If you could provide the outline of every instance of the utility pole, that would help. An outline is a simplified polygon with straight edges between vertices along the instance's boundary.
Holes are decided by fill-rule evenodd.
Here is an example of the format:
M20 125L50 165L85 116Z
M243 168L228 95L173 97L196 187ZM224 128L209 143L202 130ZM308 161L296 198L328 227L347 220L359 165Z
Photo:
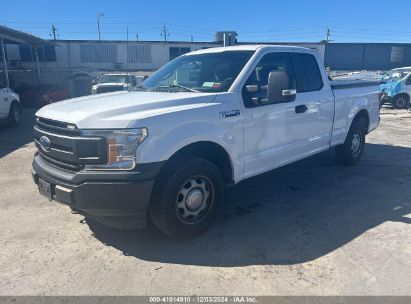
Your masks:
M52 36L55 41L56 39L57 41L56 36L57 29L54 25L53 23L51 28L52 34Z
M126 44L126 67L127 73L128 75L128 71L129 55L129 30L127 25L127 35L126 39L127 37Z
M101 40L100 25L100 17L104 16L104 14L103 13L99 13L97 16L97 26L98 34L98 38L99 42Z
M327 43L331 41L330 39L331 33L330 34L330 30L327 26L326 37L326 41Z
M167 29L165 24L163 24L163 29L161 33L161 35L164 39L164 42L167 42L167 37L170 35Z
M139 40L139 36L140 35L136 34L136 42L140 41Z
M190 37L190 41L193 42L194 40L194 38L192 34Z

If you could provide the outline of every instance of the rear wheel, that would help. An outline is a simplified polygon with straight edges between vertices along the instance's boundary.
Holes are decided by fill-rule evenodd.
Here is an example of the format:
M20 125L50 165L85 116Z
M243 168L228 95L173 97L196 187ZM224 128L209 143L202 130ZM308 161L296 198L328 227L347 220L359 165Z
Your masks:
M408 97L404 95L401 95L394 98L392 103L394 107L394 108L399 109L406 109L408 107L409 99Z
M365 119L360 118L354 120L350 128L346 139L344 143L335 147L335 152L336 158L338 162L344 165L355 165L360 159L363 153L364 148L365 144L365 137L367 128Z
M19 125L21 121L21 109L17 102L13 102L10 108L9 115L8 117L10 122L10 125L13 126Z
M175 160L164 169L155 185L149 210L149 214L152 221L159 230L173 238L180 239L186 239L194 237L201 233L209 227L215 216L217 211L217 206L221 201L223 197L224 187L223 179L219 169L211 162L201 158L189 156Z

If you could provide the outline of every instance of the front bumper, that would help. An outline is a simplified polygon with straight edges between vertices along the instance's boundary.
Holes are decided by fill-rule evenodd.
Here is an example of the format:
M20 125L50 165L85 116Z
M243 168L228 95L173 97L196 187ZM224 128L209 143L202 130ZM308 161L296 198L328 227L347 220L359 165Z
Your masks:
M387 103L391 103L392 101L392 97L387 95L385 95L381 98L381 102L384 104Z
M133 229L144 228L146 224L146 215L155 178L162 166L162 162L138 165L135 171L114 172L106 171L97 171L89 172L85 171L75 172L69 172L55 167L49 164L36 152L32 166L32 174L34 182L38 184L40 178L51 184L52 199L67 205L84 215L111 227L127 229Z

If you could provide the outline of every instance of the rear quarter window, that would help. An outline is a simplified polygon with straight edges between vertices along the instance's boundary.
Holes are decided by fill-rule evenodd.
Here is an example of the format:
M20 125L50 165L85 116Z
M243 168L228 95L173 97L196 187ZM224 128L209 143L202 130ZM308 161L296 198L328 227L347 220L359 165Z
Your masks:
M297 84L297 91L301 93L321 90L323 83L321 73L316 59L313 55L304 53L293 53L292 56L296 72Z

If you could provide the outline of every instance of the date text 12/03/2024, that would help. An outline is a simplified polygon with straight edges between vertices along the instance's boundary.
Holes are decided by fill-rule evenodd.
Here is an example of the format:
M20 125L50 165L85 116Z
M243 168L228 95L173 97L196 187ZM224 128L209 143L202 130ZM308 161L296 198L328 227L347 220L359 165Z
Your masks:
M233 296L229 297L225 296L182 296L181 297L177 296L165 296L163 297L159 296L154 297L149 297L149 302L152 303L256 303L258 302L255 297L243 296Z

